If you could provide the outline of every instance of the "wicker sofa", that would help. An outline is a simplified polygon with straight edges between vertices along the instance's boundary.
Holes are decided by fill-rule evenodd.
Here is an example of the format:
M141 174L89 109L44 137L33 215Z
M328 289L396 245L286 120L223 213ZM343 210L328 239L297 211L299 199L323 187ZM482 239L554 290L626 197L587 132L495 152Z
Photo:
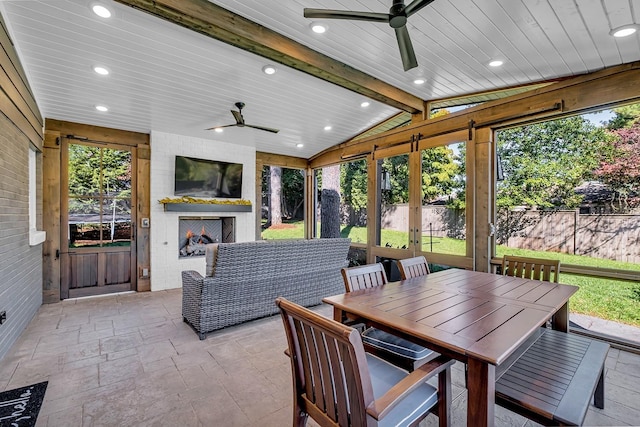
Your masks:
M232 325L278 313L274 300L280 296L303 306L319 305L323 297L345 292L340 269L346 266L350 239L338 239L282 240L213 244L206 247L206 276L192 270L182 271L182 287L183 291L182 308L183 319L195 329L202 340L206 333Z

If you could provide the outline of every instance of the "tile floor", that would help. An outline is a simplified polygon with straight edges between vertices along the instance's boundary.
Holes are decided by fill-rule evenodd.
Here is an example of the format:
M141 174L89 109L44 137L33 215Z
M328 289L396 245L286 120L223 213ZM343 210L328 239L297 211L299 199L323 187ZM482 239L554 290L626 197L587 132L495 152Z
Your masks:
M181 321L181 289L149 293L127 294L87 299L69 300L56 304L43 306L7 356L0 361L0 391L46 380L50 381L36 426L222 426L243 426L278 427L291 425L290 363L283 353L286 343L279 316L275 316L209 334L206 340L200 341L191 328ZM640 356L611 349L606 366L606 405L604 410L590 409L586 421L587 426L640 425ZM466 425L466 394L462 367L459 363L453 370L453 426ZM536 424L497 406L496 426L532 426ZM437 426L437 418L431 414L421 425ZM328 317L331 312L329 307L322 306L315 309Z

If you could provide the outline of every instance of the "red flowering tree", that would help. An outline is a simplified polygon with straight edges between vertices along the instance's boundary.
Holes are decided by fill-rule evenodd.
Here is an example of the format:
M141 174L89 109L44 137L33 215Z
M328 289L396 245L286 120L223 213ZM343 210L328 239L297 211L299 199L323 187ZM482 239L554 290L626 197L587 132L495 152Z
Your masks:
M616 137L609 150L603 154L600 165L594 172L599 179L613 190L611 204L613 208L625 212L636 207L640 206L640 121L636 121L631 127L619 129L610 132Z

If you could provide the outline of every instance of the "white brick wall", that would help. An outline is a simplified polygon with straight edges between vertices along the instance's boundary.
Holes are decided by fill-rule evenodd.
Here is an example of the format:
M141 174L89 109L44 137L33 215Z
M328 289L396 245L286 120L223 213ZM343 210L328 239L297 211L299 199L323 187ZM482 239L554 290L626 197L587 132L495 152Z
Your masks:
M29 246L29 164L28 160L29 140L4 115L0 114L0 190L0 311L7 311L7 320L0 328L0 360L4 357L29 323L42 303L42 245Z
M223 142L152 131L151 136L151 232L150 236L151 258L151 291L181 287L181 270L195 270L204 275L205 266L204 257L189 259L178 259L178 217L193 216L203 217L236 216L235 231L237 241L255 241L255 205L251 212L200 213L166 212L158 200L167 197L174 197L174 174L175 156L178 155L243 164L243 177L242 192L243 198L254 202L255 194L255 148L228 144Z

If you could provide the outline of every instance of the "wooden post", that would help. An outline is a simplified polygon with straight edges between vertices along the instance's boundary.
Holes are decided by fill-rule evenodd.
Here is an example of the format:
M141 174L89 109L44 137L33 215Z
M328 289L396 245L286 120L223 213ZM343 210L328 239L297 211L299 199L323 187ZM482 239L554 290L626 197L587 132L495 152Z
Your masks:
M472 211L467 208L467 212L473 212L472 217L476 219L471 225L474 234L467 234L474 236L474 269L483 272L490 272L491 267L490 263L494 248L494 237L492 231L495 221L494 203L495 185L495 176L493 172L495 168L492 137L493 133L492 128L486 128L478 129L473 132L472 150L475 156L474 163L475 170L467 175L473 177L473 182L466 185L475 193L472 197L473 203Z

